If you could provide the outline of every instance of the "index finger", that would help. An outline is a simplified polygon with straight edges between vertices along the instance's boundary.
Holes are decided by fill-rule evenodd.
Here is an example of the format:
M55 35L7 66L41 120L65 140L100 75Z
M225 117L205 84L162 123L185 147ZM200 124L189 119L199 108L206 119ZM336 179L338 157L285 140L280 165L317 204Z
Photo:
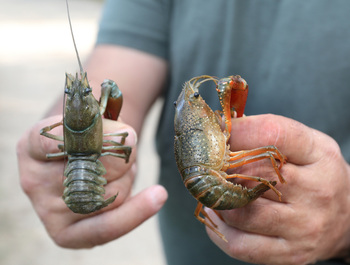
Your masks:
M246 150L269 145L275 145L283 154L287 156L288 161L294 164L301 165L310 164L316 162L320 157L320 146L316 144L316 139L318 140L323 137L329 137L322 133L306 126L299 122L285 117L269 114L264 115L250 116L240 118L232 119L232 129L229 144L230 142L231 149L238 150Z

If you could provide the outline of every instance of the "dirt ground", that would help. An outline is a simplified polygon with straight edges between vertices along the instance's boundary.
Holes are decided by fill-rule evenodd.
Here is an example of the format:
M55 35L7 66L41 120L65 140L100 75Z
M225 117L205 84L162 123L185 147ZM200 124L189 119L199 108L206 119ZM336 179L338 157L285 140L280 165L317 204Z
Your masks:
M12 1L0 0L0 142L0 264L9 265L44 265L72 264L76 265L109 264L158 265L165 264L156 217L152 218L134 231L115 241L89 250L71 250L63 249L55 245L48 235L19 184L15 147L18 140L23 133L41 118L49 107L63 91L65 72L75 73L78 69L68 25L65 3L63 0L10 0ZM70 7L75 36L82 61L86 58L93 45L95 39L102 1L84 0L70 0ZM146 129L140 140L139 155L144 158L139 163L139 171L144 173L136 179L134 193L155 183L158 174L157 167L158 159L155 153L153 140L160 101L152 111L146 122Z

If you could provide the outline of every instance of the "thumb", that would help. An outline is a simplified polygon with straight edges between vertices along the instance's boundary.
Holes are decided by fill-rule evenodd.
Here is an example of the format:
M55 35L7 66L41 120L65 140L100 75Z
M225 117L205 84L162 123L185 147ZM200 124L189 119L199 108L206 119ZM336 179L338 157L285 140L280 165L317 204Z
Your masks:
M125 202L119 207L87 219L83 219L68 227L58 235L55 236L55 241L60 245L71 248L91 247L103 244L118 238L129 232L157 213L162 207L167 199L168 195L164 187L158 185L154 185L142 191ZM97 229L90 229L93 227Z
M232 128L230 140L230 145L233 150L245 150L270 145L276 146L283 154L287 156L289 162L297 164L310 164L317 160L319 152L316 152L315 147L316 149L315 139L326 136L323 134L297 121L281 116L269 114L263 115L249 116L232 120Z

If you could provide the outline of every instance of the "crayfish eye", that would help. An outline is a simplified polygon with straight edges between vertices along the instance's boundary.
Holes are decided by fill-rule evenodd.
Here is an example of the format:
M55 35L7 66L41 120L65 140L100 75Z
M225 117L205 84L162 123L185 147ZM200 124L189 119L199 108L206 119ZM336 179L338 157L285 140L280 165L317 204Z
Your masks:
M89 87L88 87L84 89L84 95L87 95L93 90Z
M70 88L69 90L66 86L64 93L65 91L65 94L70 94Z
M175 100L173 103L175 107L177 106L177 102Z
M199 93L197 92L196 92L192 95L196 98L200 97L199 96Z

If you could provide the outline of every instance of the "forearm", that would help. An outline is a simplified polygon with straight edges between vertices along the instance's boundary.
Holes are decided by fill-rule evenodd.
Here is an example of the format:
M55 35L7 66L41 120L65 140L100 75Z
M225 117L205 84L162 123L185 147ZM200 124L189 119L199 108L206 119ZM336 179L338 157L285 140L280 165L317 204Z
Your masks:
M152 104L160 94L166 78L167 69L167 65L166 61L158 57L137 50L124 47L102 45L96 47L89 59L85 70L87 71L89 80L96 98L100 98L100 85L106 78L114 80L123 94L123 105L120 116L122 121L133 127L139 135L144 118Z

